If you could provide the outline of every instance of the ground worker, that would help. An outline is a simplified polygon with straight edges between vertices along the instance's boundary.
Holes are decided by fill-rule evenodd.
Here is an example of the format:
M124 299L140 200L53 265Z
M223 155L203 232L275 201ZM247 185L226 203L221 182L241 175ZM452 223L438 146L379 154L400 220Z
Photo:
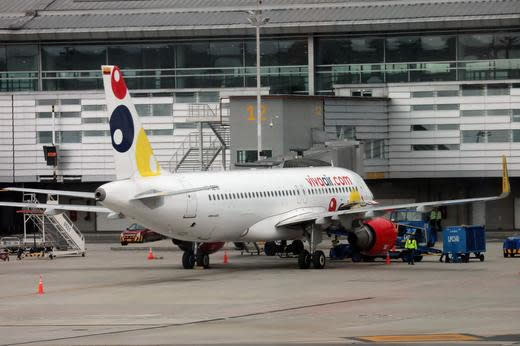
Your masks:
M414 262L415 252L417 249L417 242L413 236L411 235L406 236L405 249L407 251L408 259L408 264L410 265L414 265Z
M429 224L430 222L430 228L432 235L428 241L428 245L429 247L433 246L438 238L437 237L437 232L441 231L441 224L442 214L439 208L437 207L431 210Z

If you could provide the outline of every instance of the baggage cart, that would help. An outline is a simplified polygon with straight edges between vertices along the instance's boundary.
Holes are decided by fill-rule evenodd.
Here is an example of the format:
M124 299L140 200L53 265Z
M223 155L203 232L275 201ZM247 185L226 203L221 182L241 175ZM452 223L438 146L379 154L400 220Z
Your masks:
M520 257L520 236L513 236L505 239L503 243L503 255L505 258L509 256L511 257L515 257L515 255Z
M467 262L471 259L479 259L480 261L484 261L484 252L486 251L485 232L485 226L452 226L444 228L443 233L443 253L446 257L446 262Z

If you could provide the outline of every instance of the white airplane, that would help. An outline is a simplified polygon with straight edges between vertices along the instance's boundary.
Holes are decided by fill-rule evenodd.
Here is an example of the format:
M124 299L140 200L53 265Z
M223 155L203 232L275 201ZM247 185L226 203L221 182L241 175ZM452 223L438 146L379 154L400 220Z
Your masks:
M46 213L58 213L68 210L108 213L110 217L127 217L165 236L183 241L193 242L194 246L181 246L185 250L182 261L183 268L190 269L196 264L209 268L209 253L216 251L226 242L296 240L302 246L302 239L307 241L307 249L302 249L298 256L299 268L325 268L326 255L317 248L330 225L340 225L347 230L350 244L363 255L374 256L385 254L393 247L396 239L396 230L394 224L380 215L395 209L413 208L426 212L437 206L496 200L507 197L510 189L505 156L502 161L502 192L499 196L403 204L390 206L379 206L363 179L356 173L347 169L330 167L185 173L172 174L163 170L158 163L142 126L120 70L117 66L102 66L102 70L116 170L117 180L101 186L93 193L22 188L5 188L10 191L21 191L95 199L99 206L56 204L39 204L8 202L0 202L0 206L46 209Z

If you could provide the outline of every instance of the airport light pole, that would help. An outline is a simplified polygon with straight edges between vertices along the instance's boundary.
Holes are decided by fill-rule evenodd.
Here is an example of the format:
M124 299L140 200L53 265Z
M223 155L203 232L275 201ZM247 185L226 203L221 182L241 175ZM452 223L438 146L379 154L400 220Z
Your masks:
M257 0L257 9L248 11L249 16L248 19L251 25L255 26L256 30L256 69L257 91L257 161L261 160L262 144L262 126L261 122L262 118L261 113L261 85L260 62L260 27L265 24L269 21L268 17L263 16L262 12L260 9L261 0Z

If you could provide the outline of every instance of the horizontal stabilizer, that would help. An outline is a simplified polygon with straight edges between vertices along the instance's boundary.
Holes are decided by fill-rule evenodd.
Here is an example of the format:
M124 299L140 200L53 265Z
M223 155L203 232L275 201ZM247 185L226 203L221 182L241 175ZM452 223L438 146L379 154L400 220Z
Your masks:
M95 193L76 191L53 190L42 189L22 188L12 187L8 187L0 190L1 191L12 191L32 193L52 195L68 196L75 197L90 199L95 199Z
M34 203L12 202L0 202L0 206L13 207L25 208L36 209L51 209L63 211L78 211L87 212L106 213L110 213L113 211L105 207L97 206L81 205L59 204L52 204Z

